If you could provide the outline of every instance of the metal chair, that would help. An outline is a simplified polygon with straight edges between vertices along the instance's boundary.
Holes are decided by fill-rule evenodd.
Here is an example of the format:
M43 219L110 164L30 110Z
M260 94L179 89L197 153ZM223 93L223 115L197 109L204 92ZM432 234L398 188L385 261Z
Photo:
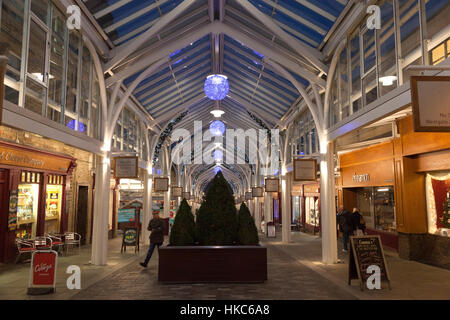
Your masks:
M61 248L62 248L64 252L64 243L62 239L62 238L52 234L46 234L45 236L50 238L52 241L52 249L56 247L58 254L61 254Z
M66 256L67 254L69 245L74 245L78 246L78 251L80 255L81 245L81 235L77 233L73 232L67 232L63 235L65 236L64 243L66 251Z
M20 260L20 256L21 258L22 254L28 253L30 254L30 258L31 260L32 253L36 250L34 246L34 242L33 241L25 240L18 238L15 239L15 240L18 251L18 255L15 261L16 265Z

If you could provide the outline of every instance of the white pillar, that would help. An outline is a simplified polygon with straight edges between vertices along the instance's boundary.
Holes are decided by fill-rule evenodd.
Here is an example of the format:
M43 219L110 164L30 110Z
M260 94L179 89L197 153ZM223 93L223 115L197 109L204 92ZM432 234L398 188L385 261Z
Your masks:
M336 222L335 193L334 167L333 154L334 151L333 144L326 141L321 143L321 149L320 176L320 186L321 208L322 250L322 259L323 263L330 264L338 262L337 247ZM322 150L322 148L326 149L326 153Z
M146 229L152 216L152 176L147 171L144 175L144 185L143 206L143 210L142 233L142 241L144 245L149 244L149 234L150 232Z
M94 206L93 231L92 242L91 263L95 265L107 265L108 239L109 209L110 187L110 162L109 155L105 156L97 156L96 167L95 185Z
M169 218L170 216L170 210L169 212L170 204L170 186L168 190L169 191L164 192L164 218ZM169 181L169 187L170 185L170 179Z
M281 177L282 193L282 242L289 243L291 238L291 216L290 212L291 208L290 201L290 179L288 173L284 172ZM283 167L283 172L285 170Z
M266 192L264 192L264 219L266 226L268 222L272 221L270 213L270 202L272 201L271 198L270 194Z
M255 222L258 232L261 232L261 222L260 205L260 199L261 198L258 197L254 198L255 204Z

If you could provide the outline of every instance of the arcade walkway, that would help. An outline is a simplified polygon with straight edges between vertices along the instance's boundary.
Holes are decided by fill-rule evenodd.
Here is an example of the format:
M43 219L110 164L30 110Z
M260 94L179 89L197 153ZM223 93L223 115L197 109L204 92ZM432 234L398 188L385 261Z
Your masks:
M29 263L0 266L0 299L74 299L78 300L91 299L200 299L276 299L290 300L305 299L450 299L450 271L414 262L403 260L388 252L387 261L392 280L392 290L368 291L361 292L355 279L351 287L347 285L347 262L348 256L339 249L341 264L325 266L320 261L321 245L320 238L300 233L293 233L291 244L282 244L279 236L275 239L263 239L268 248L268 281L263 284L204 284L174 285L158 284L157 279L157 253L152 259L147 269L143 269L138 262L146 252L145 248L141 250L139 256L130 251L125 254L120 255L120 238L109 241L108 268L88 265L90 248L83 248L81 255L60 258L58 264L57 293L46 296L26 296ZM69 264L78 264L82 271L82 290L68 290L65 283L67 278L65 270Z

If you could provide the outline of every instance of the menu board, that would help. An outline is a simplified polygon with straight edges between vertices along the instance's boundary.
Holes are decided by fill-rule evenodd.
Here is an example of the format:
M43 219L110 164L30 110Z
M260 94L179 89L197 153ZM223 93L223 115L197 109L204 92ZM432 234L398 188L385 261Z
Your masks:
M121 253L126 252L126 247L129 246L134 246L135 248L135 254L137 250L138 252L139 250L139 233L137 228L128 228L124 230L123 235L123 239L122 244Z
M114 160L114 178L118 179L123 178L134 179L138 178L138 159L137 157L133 157L129 156L131 157L115 157Z
M18 191L16 190L11 190L10 194L9 205L8 225L8 229L11 231L15 230L17 226L17 213L18 195Z
M387 280L390 289L390 280L380 237L379 235L366 235L364 236L351 236L350 238L351 248L349 256L349 273L348 284L350 285L352 279L359 279L361 289L362 291L368 279L373 273L367 273L368 266L377 265L380 269L381 280Z
M246 192L245 195L245 200L252 200L252 192Z

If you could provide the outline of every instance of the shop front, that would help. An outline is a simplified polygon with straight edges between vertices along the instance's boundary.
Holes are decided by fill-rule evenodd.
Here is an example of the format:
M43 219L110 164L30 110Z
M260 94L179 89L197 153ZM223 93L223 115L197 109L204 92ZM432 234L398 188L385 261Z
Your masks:
M66 207L66 187L70 186L72 171L76 165L74 158L6 142L0 142L0 189L1 193L0 210L0 262L10 261L15 256L15 238L27 238L31 239L48 233L62 233L68 230L68 211Z
M390 247L391 249L398 250L398 239L396 219L395 193L394 178L394 165L393 142L389 141L340 155L340 172L339 187L340 189L338 203L343 205L346 210L351 212L356 208L363 217L366 224L366 232L369 234L380 235L384 246Z

